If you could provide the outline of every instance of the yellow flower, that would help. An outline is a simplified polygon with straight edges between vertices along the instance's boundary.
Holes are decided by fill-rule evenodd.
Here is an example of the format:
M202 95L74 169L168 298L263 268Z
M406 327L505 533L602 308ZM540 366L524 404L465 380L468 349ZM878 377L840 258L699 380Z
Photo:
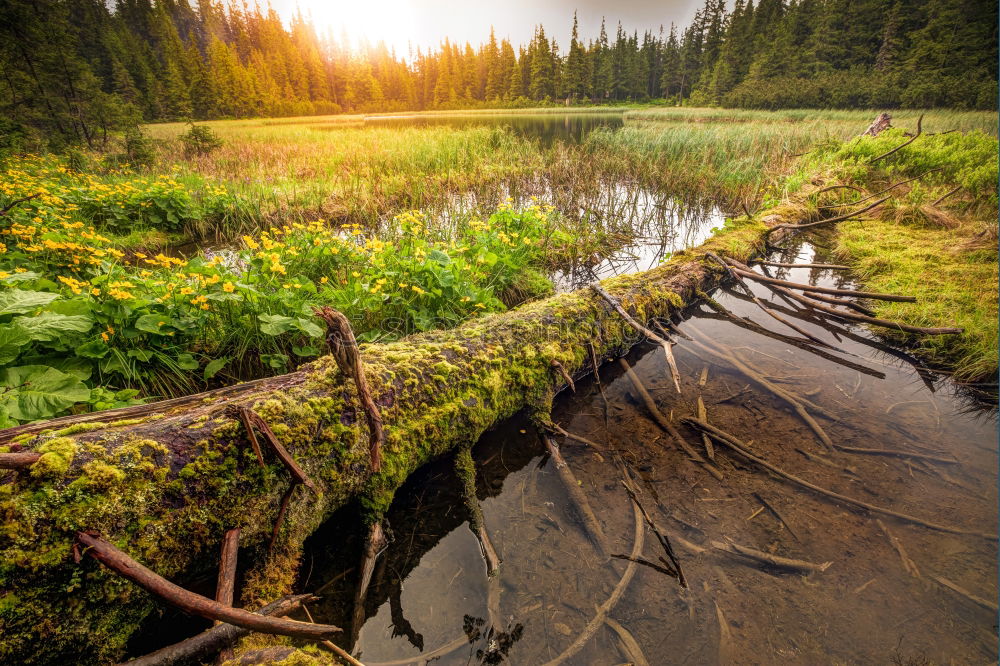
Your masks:
M320 283L322 284L326 284L328 282L329 278L326 276L322 276L320 279Z
M476 302L475 307L481 308L485 308L486 306L482 303L477 303Z
M91 294L94 296L98 296L101 294L101 290L99 288L95 287L91 289Z
M194 293L194 290L190 287L185 287L180 290L180 294L183 295L189 295Z
M222 288L224 292L228 293L232 293L235 289L235 287L232 282L226 282L224 283Z
M361 273L357 271L353 271L352 273L353 277L358 278L361 276Z

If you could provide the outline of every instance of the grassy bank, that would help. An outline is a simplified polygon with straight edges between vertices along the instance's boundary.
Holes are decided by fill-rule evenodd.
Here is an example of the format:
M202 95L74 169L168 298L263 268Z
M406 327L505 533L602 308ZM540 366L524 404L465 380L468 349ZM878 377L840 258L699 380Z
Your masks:
M996 376L998 362L997 138L978 131L918 137L914 142L869 167L870 161L906 141L900 130L894 130L874 138L824 146L807 156L787 182L791 189L815 189L815 182L848 184L874 194L909 178L920 177L890 191L891 198L868 218L838 223L835 240L837 254L854 265L857 276L868 290L914 295L917 303L890 303L876 300L869 305L882 317L917 326L960 326L966 330L962 336L915 336L893 333L892 329L876 328L879 334L913 347L914 352L931 363L952 369L958 381L977 381ZM825 216L851 209L849 203L867 195L844 189L809 196L814 212L822 210Z

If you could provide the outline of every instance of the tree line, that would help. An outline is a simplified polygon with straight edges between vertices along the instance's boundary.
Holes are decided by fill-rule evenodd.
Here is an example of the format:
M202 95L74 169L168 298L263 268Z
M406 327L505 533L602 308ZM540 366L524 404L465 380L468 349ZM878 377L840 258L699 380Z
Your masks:
M54 142L98 144L123 124L145 121L534 105L541 103L594 103L665 100L671 103L769 109L803 107L941 107L989 109L997 108L997 4L992 0L756 0L737 0L730 10L726 0L706 0L690 25L629 33L618 24L612 37L604 21L597 37L581 38L574 13L570 43L565 50L538 25L529 44L517 46L492 34L478 47L444 40L441 46L402 57L380 43L350 48L347 40L321 32L298 12L286 25L272 9L200 0L117 0L111 8L104 0L6 0L0 4L0 130L7 144L35 130Z

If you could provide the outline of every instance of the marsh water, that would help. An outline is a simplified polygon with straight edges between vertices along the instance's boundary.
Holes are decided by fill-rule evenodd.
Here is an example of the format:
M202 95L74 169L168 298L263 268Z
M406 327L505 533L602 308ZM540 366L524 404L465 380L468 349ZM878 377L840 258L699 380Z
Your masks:
M609 555L634 555L656 565L664 554L653 531L639 520L621 481L627 478L657 529L672 545L687 585L653 567L600 555L587 535L541 433L523 416L498 425L475 444L476 492L488 534L503 563L490 579L450 456L415 473L398 493L385 522L389 543L379 556L363 608L354 623L354 600L365 536L356 506L340 510L307 544L297 588L323 597L310 607L314 619L346 628L338 642L368 665L412 664L988 664L997 662L997 540L966 532L997 533L996 386L962 386L856 325L830 323L754 284L755 294L835 349L800 344L795 332L767 316L739 292L717 290L713 296L729 315L697 303L676 320L681 393L675 391L661 350L645 343L623 351L660 411L674 422L697 413L700 400L710 423L741 440L759 458L816 486L953 530L934 529L883 513L861 510L790 482L716 442L712 451L721 480L712 476L655 423L617 359L610 359L555 400L553 420L596 447L563 437L553 438L607 538ZM585 196L543 189L540 198L564 212L626 233L616 250L559 268L552 276L560 290L578 288L597 278L650 269L672 252L699 244L725 219L717 206L623 182L591 189ZM545 115L541 117L377 118L378 124L506 123L543 141L581 141L588 131L621 123L621 116ZM844 287L853 283L842 270L757 268L779 278ZM828 450L790 404L744 370L799 398L836 446L868 451ZM807 574L734 553L732 544L817 565ZM772 257L785 262L830 261L820 238ZM697 432L679 425L688 444L707 458L708 450Z
M557 398L552 418L569 432L597 443L599 448L556 437L561 453L594 511L615 555L634 552L637 520L620 480L625 476L639 488L639 499L677 554L687 585L651 567L637 565L622 594L582 648L563 662L573 664L870 664L988 664L997 661L995 613L971 597L996 603L996 540L977 535L945 532L875 512L859 510L785 481L716 442L714 452L719 481L690 459L650 417L618 362L607 359L600 369L600 383L591 375ZM300 587L324 597L311 610L315 618L349 628L342 643L367 664L556 664L619 586L629 562L600 556L585 532L538 431L524 418L501 424L475 444L476 488L489 536L502 561L496 581L489 581L451 458L435 462L409 479L386 518L389 544L378 560L360 625L351 627L354 595L363 537L353 508L342 511L308 542ZM816 353L748 329L705 305L691 308L677 326L684 335L675 347L683 392L674 390L661 350L638 345L626 357L662 412L674 420L696 414L700 398L710 423L742 440L760 458L817 486L949 528L993 534L997 524L995 412L986 401L855 327L823 325L780 300L771 305L841 350ZM818 421L836 446L897 451L898 456L827 450L787 403L740 371L729 356L814 406ZM741 322L745 316L766 329L792 335L737 293L717 291L714 298ZM825 567L805 575L727 552L728 543ZM811 283L849 285L845 277L817 269L777 269L780 277ZM640 558L655 563L665 553L645 525ZM783 259L807 262L818 255L814 247L802 244ZM707 455L696 431L683 430L689 444Z

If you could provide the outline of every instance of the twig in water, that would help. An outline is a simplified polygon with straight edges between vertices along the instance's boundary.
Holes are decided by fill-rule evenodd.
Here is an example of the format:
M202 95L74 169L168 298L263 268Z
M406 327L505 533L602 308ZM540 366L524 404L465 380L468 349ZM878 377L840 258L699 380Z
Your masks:
M834 446L832 441L821 426L806 410L803 401L788 391L779 387L768 380L730 353L720 348L712 348L698 340L693 340L694 344L708 353L729 362L747 377L787 402L813 431L827 449L832 451Z
M727 543L712 540L711 545L717 549L730 554L739 555L769 566L790 570L802 573L824 572L834 563L830 561L819 564L797 559L774 555L734 543L731 540Z
M915 578L921 578L920 571L916 564L908 555L900 540L894 535L889 530L880 519L876 519L877 524L888 540L891 546L895 549L901 560L904 570Z
M593 511L574 474L560 454L558 447L548 436L542 435L547 450L556 468L557 473L571 501L574 505L585 531L602 558L607 556L606 537Z
M775 312L764 304L753 292L750 288L732 268L729 264L724 261L717 255L711 252L706 254L720 265L735 282L740 285L744 292L752 301L768 315L800 334L818 344L829 347L830 345L821 339L796 325Z
M709 437L703 434L702 437L703 442L708 458L714 462L715 460L715 455L714 448ZM699 418L707 422L707 411L701 395L699 395L697 399L697 413Z
M605 616L605 622L618 636L624 651L632 662L634 666L649 666L649 663L634 636L624 627L609 616Z
M688 586L684 576L683 571L671 545L669 540L658 527L652 519L639 500L635 490L624 477L621 482L631 500L638 508L646 523L656 536L658 541L663 549L669 560L669 567L674 570L675 576L682 587L687 588ZM666 564L668 563L661 558L660 559Z
M949 525L934 523L907 514L852 498L816 485L789 473L747 451L746 445L733 436L709 424L686 416L682 421L693 426L706 431L719 442L724 444L749 460L798 485L820 494L857 507L895 517L927 528L950 533L971 535L995 541L998 535L974 530L969 530Z
M627 323L637 331L661 346L677 392L682 393L679 381L679 371L672 350L672 342L658 335L634 319L624 308L620 302L595 282L590 285L592 289L608 302Z
M723 480L722 474L717 468L695 451L670 421L660 411L640 380L626 360L622 358L619 361L637 392L639 393L646 408L653 420L671 436L679 447L691 458L702 465L711 474L718 480Z
M319 643L337 655L341 659L348 663L351 666L364 666L364 664L356 659L345 650L331 641L322 639ZM316 623L308 609L303 603L302 608L310 623Z
M949 580L939 576L931 576L935 581L953 591L963 596L977 604L991 611L995 614L999 611L997 603L980 597L975 595Z
M760 501L763 506L782 524L797 541L801 541L797 534L790 525L770 502L766 500L763 496L756 492L753 492L754 497Z
M772 278L756 273L745 265L732 259L727 260L734 272L740 275L760 282L782 286L803 291L843 296L849 296L894 302L916 302L916 297L894 294L889 294L874 292L867 292L810 285Z
M755 263L768 266L787 268L814 268L832 270L850 270L851 267L843 265L816 263L797 264L795 263L785 263L759 260Z
M633 578L638 565L630 560L621 578L609 597L597 610L594 617L590 621L574 642L555 658L545 663L544 666L558 666L575 655L584 648L599 628L604 624L604 620L621 598ZM631 557L638 558L641 554L644 543L644 537L643 520L638 507L633 503L634 519L634 530L635 534Z

